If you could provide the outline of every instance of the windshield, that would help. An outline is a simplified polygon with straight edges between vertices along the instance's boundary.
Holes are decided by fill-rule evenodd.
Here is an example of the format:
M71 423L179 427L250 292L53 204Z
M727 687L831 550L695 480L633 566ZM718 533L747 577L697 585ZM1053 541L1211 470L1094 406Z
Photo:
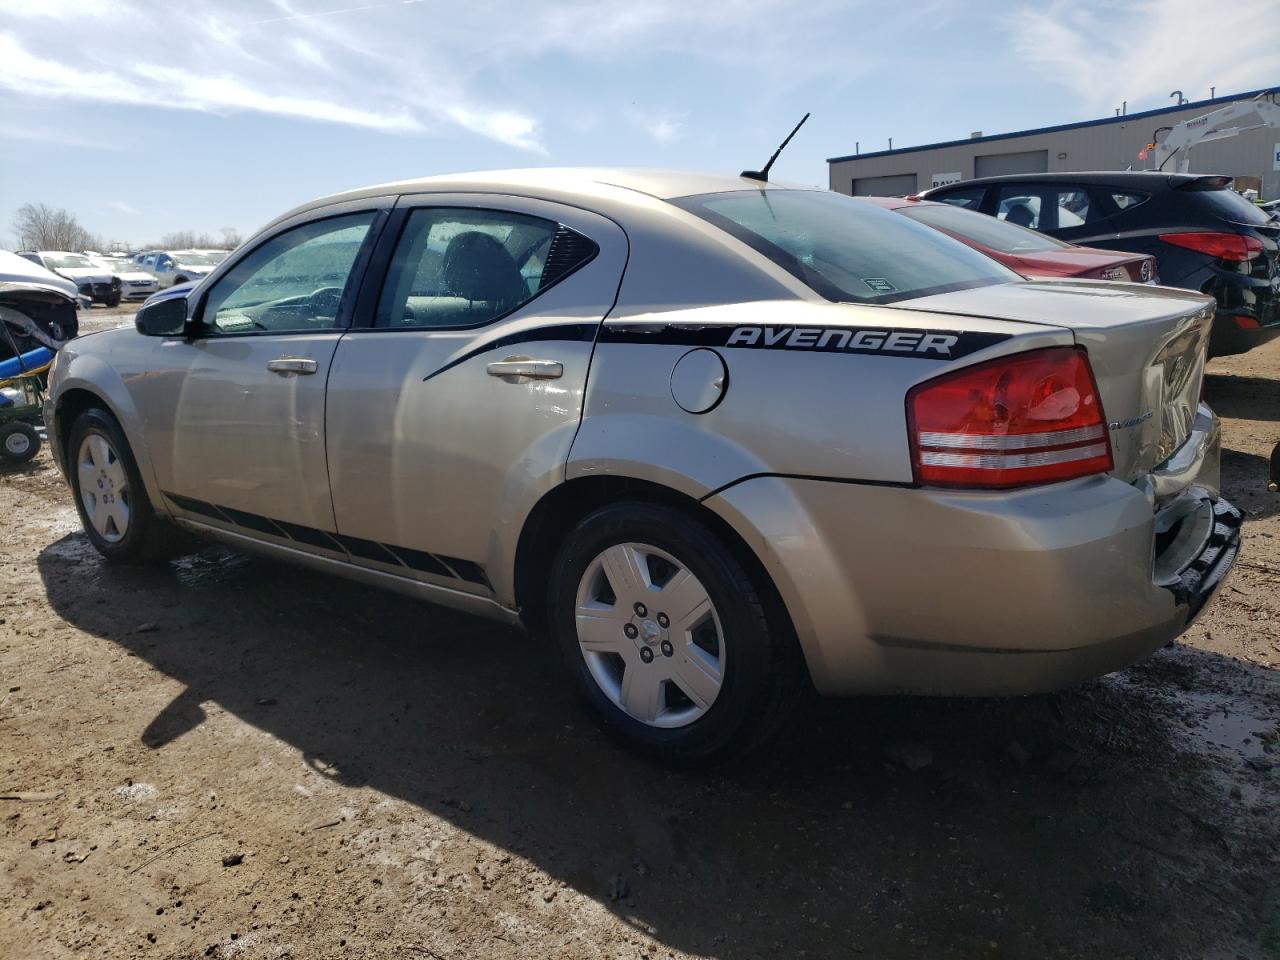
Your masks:
M874 205L832 192L801 190L750 190L678 198L671 202L717 226L769 258L827 299L840 302L888 303L943 292L1018 280L1019 276L988 257L942 233Z
M125 273L138 272L138 266L130 261L113 259L104 259L100 262L116 274Z
M960 207L939 204L902 207L896 208L896 212L933 227L974 242L997 252L1013 254L1045 252L1066 248L1070 245L1023 227Z
M53 269L81 268L92 268L96 266L88 257L79 255L65 255L61 256L45 256L46 263Z

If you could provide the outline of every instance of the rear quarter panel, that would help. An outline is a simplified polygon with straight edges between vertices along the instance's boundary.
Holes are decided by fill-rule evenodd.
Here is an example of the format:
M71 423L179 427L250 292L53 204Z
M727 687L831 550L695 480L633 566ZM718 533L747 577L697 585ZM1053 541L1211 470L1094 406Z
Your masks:
M879 483L911 483L912 474L905 416L905 396L910 387L941 372L1010 352L1072 342L1069 331L1007 321L952 317L884 307L770 301L635 316L605 322L595 353L584 406L584 417L568 463L567 476L618 475L650 480L699 498L744 477L759 474L814 476ZM674 366L688 351L709 346L721 356L729 373L722 401L706 414L687 413L672 398L671 379ZM891 331L901 331L907 344L930 332L958 336L965 354L947 358L934 351L865 352L812 349L824 329L852 335L868 330L863 342L876 343ZM773 332L775 346L747 345L740 330L754 326Z

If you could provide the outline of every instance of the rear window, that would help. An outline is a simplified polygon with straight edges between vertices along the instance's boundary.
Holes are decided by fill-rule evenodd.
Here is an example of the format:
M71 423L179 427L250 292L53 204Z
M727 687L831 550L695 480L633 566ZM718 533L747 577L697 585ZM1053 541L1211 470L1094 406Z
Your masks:
M699 195L675 199L672 203L711 223L758 251L827 299L840 302L885 303L1022 279L1017 274L951 237L878 206L833 192L817 191L758 190Z
M1201 203L1209 207L1212 214L1230 222L1253 225L1271 225L1272 221L1267 213L1256 205L1230 189L1217 189L1219 190L1198 191L1194 193Z
M1047 252L1070 246L1043 234L982 214L961 208L941 205L922 205L897 208L897 212L917 221L968 240L994 251L1011 254Z

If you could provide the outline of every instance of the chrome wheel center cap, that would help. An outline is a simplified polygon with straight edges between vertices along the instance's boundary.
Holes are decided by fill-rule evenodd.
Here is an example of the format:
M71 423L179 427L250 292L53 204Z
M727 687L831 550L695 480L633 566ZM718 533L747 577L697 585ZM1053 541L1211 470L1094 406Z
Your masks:
M640 626L640 630L641 636L647 644L652 644L658 642L662 631L658 624L652 620L644 620Z

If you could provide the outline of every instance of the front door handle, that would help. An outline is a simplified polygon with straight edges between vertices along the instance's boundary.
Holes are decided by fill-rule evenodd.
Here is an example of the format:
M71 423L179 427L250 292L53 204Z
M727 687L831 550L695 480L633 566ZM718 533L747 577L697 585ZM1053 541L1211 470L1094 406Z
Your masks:
M268 362L266 366L269 371L283 376L298 375L311 375L317 373L318 363L313 359L297 357L281 357Z
M563 375L564 369L562 362L547 360L541 360L524 357L510 357L503 360L489 363L486 368L488 375L501 378L556 379Z

